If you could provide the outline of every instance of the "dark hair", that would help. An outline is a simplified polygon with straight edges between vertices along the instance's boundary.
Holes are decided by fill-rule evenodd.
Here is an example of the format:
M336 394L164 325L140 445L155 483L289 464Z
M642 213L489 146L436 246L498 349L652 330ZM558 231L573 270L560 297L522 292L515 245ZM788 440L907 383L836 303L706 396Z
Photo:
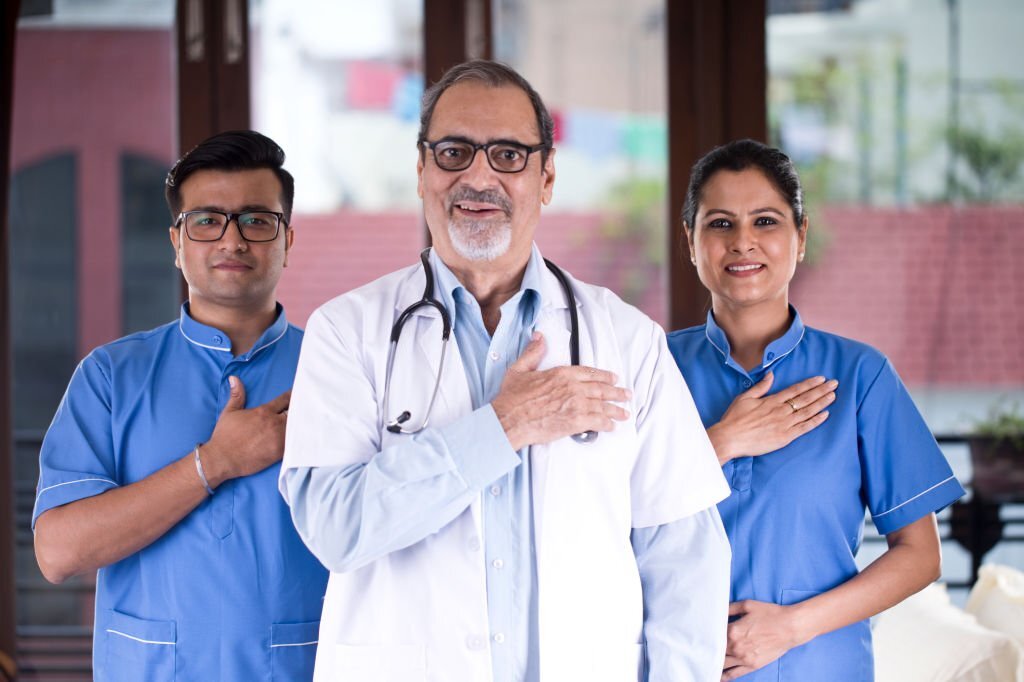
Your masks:
M230 171L252 170L266 168L272 170L282 187L281 200L285 223L290 223L294 194L294 180L291 174L283 168L285 153L277 143L260 133L250 130L221 132L205 140L181 157L170 170L165 180L165 196L172 220L176 220L181 211L181 187L187 178L197 171L207 170Z
M687 229L692 232L695 227L695 219L705 185L718 172L724 170L738 172L752 167L762 171L787 202L792 210L795 223L799 230L804 217L803 193L797 172L790 158L780 150L750 139L741 139L717 147L698 160L692 168L682 216Z
M539 95L525 78L509 66L495 61L475 59L457 65L447 70L440 80L429 87L423 94L421 105L419 143L425 141L437 102L445 91L457 83L471 81L483 83L491 87L511 86L518 87L527 95L532 105L536 116L540 142L545 147L541 154L542 162L547 160L548 152L553 146L554 124L551 116Z

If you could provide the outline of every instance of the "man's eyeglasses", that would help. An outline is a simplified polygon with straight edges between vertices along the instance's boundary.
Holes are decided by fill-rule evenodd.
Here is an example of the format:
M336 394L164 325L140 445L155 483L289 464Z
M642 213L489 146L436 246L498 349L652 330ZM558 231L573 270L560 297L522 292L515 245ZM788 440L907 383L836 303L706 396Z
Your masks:
M284 213L265 211L251 211L236 213L229 213L212 210L194 210L183 212L179 215L176 226L184 225L187 236L191 241L208 242L219 241L225 233L229 222L235 220L241 235L247 242L269 242L277 238Z
M548 148L545 144L530 146L510 141L497 141L479 144L460 138L446 138L433 142L420 139L420 143L432 151L436 164L442 169L448 171L461 171L471 166L478 150L483 150L492 169L498 172L507 173L521 172L526 166L530 154Z

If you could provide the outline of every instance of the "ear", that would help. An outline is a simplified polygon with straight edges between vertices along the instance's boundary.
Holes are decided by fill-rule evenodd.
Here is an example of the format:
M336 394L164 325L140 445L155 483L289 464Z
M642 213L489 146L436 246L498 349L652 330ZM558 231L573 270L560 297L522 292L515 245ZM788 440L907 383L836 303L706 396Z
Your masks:
M424 161L425 154L420 147L417 154L417 163L416 167L417 175L417 193L420 199L423 199L424 195L423 183Z
M542 187L541 200L543 205L548 205L552 199L553 193L553 186L555 178L555 169L554 158L556 149L552 148L548 152L547 158L542 169Z
M804 259L806 248L807 237L809 226L808 217L805 215L798 230L798 254L797 258L798 262L802 262Z
M173 247L175 256L174 257L174 265L180 270L182 266L180 259L180 245L181 247L180 238L181 240L180 228L172 226L169 229L169 237Z
M284 256L283 267L287 267L288 263L288 255L293 245L294 239L294 228L290 225L286 227L285 236L285 252Z
M683 231L686 236L690 258L691 263L696 267L696 252L694 242L694 233L690 230L688 225L684 221L683 226Z

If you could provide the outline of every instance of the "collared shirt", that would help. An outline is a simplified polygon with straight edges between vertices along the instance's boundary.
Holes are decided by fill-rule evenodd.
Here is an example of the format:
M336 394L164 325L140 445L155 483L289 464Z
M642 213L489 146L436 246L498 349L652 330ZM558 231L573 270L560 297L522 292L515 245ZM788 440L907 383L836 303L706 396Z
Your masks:
M705 426L717 423L736 396L763 378L770 369L774 375L772 394L814 375L840 381L825 423L777 451L762 456L735 458L723 467L733 493L718 505L733 548L731 601L750 599L786 605L797 603L842 584L858 573L854 558L861 543L865 506L881 534L891 533L963 496L964 492L891 364L882 354L864 344L804 326L798 313L791 308L792 323L785 333L766 347L761 365L748 372L731 357L730 343L710 312L705 325L668 334L669 346L687 381ZM792 679L862 682L873 679L870 633L867 620L816 638L742 680Z
M93 649L94 676L98 681L171 679L237 681L311 679L320 613L328 573L301 543L277 489L278 463L259 473L227 481L169 531L144 549L98 571ZM288 324L280 305L274 322L247 353L233 357L227 333L193 320L184 304L179 321L114 341L93 351L79 364L44 440L40 456L40 479L32 522L49 509L139 481L192 451L196 444L207 441L229 396L228 376L237 376L245 387L248 408L263 404L291 388L303 331Z
M488 643L468 641L470 648L489 648L495 682L539 682L538 659L542 645L538 625L538 589L529 449L513 451L489 402L497 395L508 366L517 359L530 340L539 307L543 306L541 279L545 266L535 246L518 292L501 306L502 317L492 337L485 329L478 304L437 256L430 254L438 295L449 311L474 411L451 423L404 437L375 454L366 467L286 467L281 483L300 534L309 539L326 565L337 572L353 571L430 536L450 521L455 500L481 499L487 590ZM721 523L713 506L668 524L633 529L631 538L643 586L650 681L667 682L693 677L691 671L720 669L721 658L695 645L687 626L723 609L714 579L724 579L728 564ZM678 444L681 453L705 448L706 441ZM701 494L713 495L719 482L716 471ZM397 371L412 371L405 357ZM412 336L416 321L412 319L405 334ZM586 570L586 556L580 558L580 570ZM288 437L299 439L292 425ZM333 401L321 395L317 403Z

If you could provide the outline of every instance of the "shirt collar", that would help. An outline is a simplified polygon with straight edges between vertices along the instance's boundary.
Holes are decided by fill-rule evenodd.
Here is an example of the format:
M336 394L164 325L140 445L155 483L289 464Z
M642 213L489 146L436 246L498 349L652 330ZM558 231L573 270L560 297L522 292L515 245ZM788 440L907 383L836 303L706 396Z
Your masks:
M757 373L765 370L793 351L803 338L805 327L797 310L790 304L789 309L792 319L790 326L784 334L770 343L765 350L761 366L751 371ZM746 373L731 357L731 348L725 333L717 324L712 311L708 311L705 329L706 336L711 344L721 353L726 364Z
M181 305L179 324L179 329L186 340L196 346L213 350L231 353L231 341L226 333L214 327L206 325L197 321L191 316L189 303L185 302ZM283 337L288 328L288 322L282 305L277 302L274 322L267 328L253 346L251 350L241 358L248 359L265 348L275 343Z
M541 293L544 284L543 275L546 271L540 252L534 243L524 274L519 292L502 305L503 313L508 311L507 305L517 305L524 315L529 317L525 322L527 327L532 327L539 306L534 302L542 300ZM459 309L458 302L471 305L478 310L479 306L453 273L432 248L429 257L435 278L435 294L448 310L454 325Z

